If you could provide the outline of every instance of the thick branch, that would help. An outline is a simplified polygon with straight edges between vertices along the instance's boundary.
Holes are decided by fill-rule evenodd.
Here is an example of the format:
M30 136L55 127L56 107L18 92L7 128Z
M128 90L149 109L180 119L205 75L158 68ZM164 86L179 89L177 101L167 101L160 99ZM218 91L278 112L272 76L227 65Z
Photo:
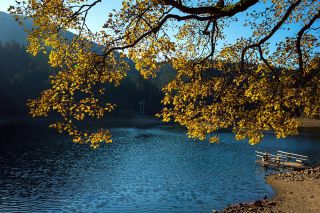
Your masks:
M296 42L296 50L297 48L299 68L300 75L303 75L303 67L304 65L302 52L301 47L301 40L306 30L308 30L312 25L320 16L320 10L309 22L309 23L302 28L298 33L297 39Z
M250 7L258 2L258 0L241 0L237 3L225 6L223 6L219 4L213 6L199 7L190 7L183 5L180 1L170 0L164 0L162 1L164 5L170 5L174 7L182 12L190 14L194 14L198 15L205 14L209 14L213 15L217 18L219 18L229 16L229 17L234 15L240 12L242 12L246 10Z
M200 21L209 21L223 17L236 15L234 14L244 11L250 7L258 2L258 0L242 0L234 4L226 6L221 7L221 5L217 6L209 7L203 7L193 8L182 5L181 1L167 0L163 0L163 4L172 6L178 9L183 12L190 14L191 15L182 16L171 14L166 15L157 25L137 38L134 42L128 45L123 46L119 47L113 47L108 50L104 55L106 55L113 51L122 50L133 47L138 43L144 38L153 33L157 33L166 22L166 21L170 19L174 19L178 21L189 20L193 19ZM199 16L199 15L208 14L205 16Z

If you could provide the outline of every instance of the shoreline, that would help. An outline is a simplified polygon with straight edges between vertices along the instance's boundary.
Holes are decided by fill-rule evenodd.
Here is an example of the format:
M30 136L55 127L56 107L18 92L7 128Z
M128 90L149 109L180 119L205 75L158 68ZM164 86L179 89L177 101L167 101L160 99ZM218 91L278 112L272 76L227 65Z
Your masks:
M272 187L276 194L273 198L267 199L257 200L253 202L248 202L236 204L228 207L219 212L225 213L246 212L286 212L290 213L292 212L301 213L305 212L316 213L320 212L320 167L319 165L312 168L299 171L295 171L276 174L271 175L266 177L266 182Z
M319 128L320 126L320 120L318 119L301 118L300 118L298 120L301 124L301 126L299 127L304 128Z

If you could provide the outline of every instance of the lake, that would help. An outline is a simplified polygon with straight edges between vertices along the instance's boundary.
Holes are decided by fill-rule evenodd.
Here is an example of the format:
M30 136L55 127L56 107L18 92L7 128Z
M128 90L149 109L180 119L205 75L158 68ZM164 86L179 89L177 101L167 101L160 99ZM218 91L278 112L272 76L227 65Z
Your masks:
M255 164L255 150L272 152L277 150L281 150L309 155L312 163L320 162L320 134L306 133L301 136L278 140L271 134L267 134L265 140L257 146L251 146L245 141L235 141L232 133L218 133L221 139L221 144L211 144L205 141L199 141L188 139L183 130L172 125L153 124L149 125L139 125L125 121L110 126L114 142L95 150L82 145L73 144L69 138L48 129L45 121L25 121L4 122L0 126L0 195L0 212L178 212L210 212L214 209L219 210L230 204L273 196L274 192L270 186L265 183L265 171Z

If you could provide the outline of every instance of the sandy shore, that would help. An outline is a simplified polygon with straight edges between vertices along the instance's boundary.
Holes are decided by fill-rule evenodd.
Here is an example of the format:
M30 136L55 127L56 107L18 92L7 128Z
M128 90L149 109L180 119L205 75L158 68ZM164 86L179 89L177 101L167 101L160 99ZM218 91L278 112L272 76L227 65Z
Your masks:
M320 179L306 178L301 181L286 179L280 180L282 179L276 179L276 177L270 177L267 182L276 190L277 196L273 199L279 202L274 207L274 212L299 212L304 213L302 212L319 213L320 211Z
M232 206L228 207L220 212L259 212L292 213L320 213L320 166L314 168L305 170L298 172L294 172L278 174L267 177L267 182L272 186L276 193L275 197L271 199L259 200L254 202L242 203Z

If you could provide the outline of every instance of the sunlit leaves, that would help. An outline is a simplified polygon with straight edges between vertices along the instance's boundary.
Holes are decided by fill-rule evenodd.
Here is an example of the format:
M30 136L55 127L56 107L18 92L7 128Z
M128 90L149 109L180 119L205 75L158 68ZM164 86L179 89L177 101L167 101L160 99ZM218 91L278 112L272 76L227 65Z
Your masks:
M55 111L63 120L51 126L59 131L68 133L74 137L74 143L90 143L94 149L102 142L111 142L110 133L106 130L90 133L82 132L76 127L76 123L87 118L102 118L106 112L114 111L115 105L108 103L104 88L106 84L118 85L125 76L128 65L125 59L126 55L135 62L135 66L145 78L154 78L159 70L160 61L170 63L177 72L176 78L163 87L164 97L161 103L165 106L159 115L165 121L174 121L186 127L190 137L201 139L209 138L209 142L218 142L218 138L211 134L218 130L228 128L232 130L237 140L248 139L250 144L256 144L261 141L266 131L273 131L278 138L297 134L299 125L297 117L319 118L320 114L319 32L319 12L320 6L318 1L310 0L295 0L263 1L256 7L257 0L242 0L240 6L248 4L246 26L252 29L252 34L248 39L240 32L233 32L239 38L230 44L226 44L216 50L217 41L222 41L225 37L223 30L238 19L234 15L243 11L228 13L239 6L233 1L224 1L225 6L219 5L222 1L179 1L153 0L124 0L120 10L113 10L107 17L100 32L92 32L86 23L86 17L93 7L99 6L100 1L76 0L27 0L21 2L18 6L9 8L14 13L30 16L34 21L34 27L29 33L29 42L28 51L35 56L40 51L45 52L49 51L49 64L59 70L51 78L51 88L42 92L39 98L28 102L32 116L45 116ZM79 32L74 38L65 39L63 35L68 28ZM288 36L271 45L270 39L282 33ZM211 8L212 12L203 12L206 8Z

